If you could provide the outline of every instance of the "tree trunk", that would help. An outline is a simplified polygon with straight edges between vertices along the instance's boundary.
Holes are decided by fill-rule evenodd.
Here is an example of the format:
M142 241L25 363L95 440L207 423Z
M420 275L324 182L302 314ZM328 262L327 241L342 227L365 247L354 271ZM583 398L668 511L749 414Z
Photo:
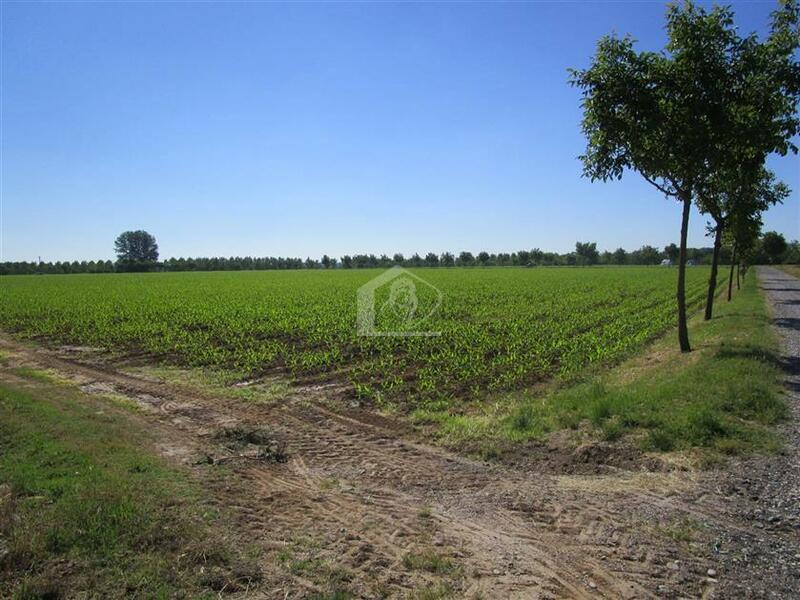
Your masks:
M740 277L741 261L737 261L736 270L736 276L737 290L741 290L740 281Z
M733 286L734 270L736 263L736 250L735 245L733 251L731 261L729 277L729 282L727 296L727 301L730 302L732 298L732 290Z
M685 288L685 281L687 254L687 239L689 219L691 204L691 194L687 193L681 195L683 206L681 230L677 292L678 316L678 333L680 348L682 352L690 352L691 350L688 333Z
M718 275L718 268L722 239L723 227L720 221L717 222L712 260L711 273L708 286L708 291L704 318L706 321L711 319L713 314L713 305L715 297L717 279Z

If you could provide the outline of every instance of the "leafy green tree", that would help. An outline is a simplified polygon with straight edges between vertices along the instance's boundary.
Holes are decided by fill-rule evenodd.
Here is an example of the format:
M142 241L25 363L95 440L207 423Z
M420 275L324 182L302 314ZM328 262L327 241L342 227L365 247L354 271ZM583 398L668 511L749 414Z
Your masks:
M408 264L413 267L419 267L423 266L423 260L421 256L417 253L414 253L408 260Z
M765 166L768 155L775 152L785 154L798 151L792 140L800 125L796 110L800 96L800 64L796 59L796 52L800 44L798 7L795 0L784 1L773 15L770 35L762 42L754 32L743 38L731 32L727 50L727 63L723 65L722 74L728 83L722 116L725 125L718 134L718 146L722 149L710 175L698 189L697 203L700 211L713 217L714 249L706 303L705 320L712 318L719 260L725 231L736 218L742 223L759 220L762 212L788 195L788 191ZM732 28L732 14L729 9L720 9L722 14L727 14L728 28Z
M788 246L786 241L783 235L773 231L771 231L764 234L762 241L763 249L772 264L779 263L784 254L787 250Z
M577 241L575 246L578 264L587 265L596 265L599 259L599 254L597 250L597 244L593 242L591 243L587 242L583 243Z
M691 351L687 325L685 282L688 225L691 206L697 194L715 173L731 159L730 111L746 104L731 103L747 93L757 94L751 79L739 77L734 66L749 75L755 68L738 60L742 41L735 28L730 9L717 7L709 12L688 2L668 6L666 28L668 43L663 52L636 52L632 37L606 36L599 41L591 66L584 70L573 70L571 82L582 90L583 126L588 148L583 156L584 175L593 180L620 179L626 170L634 170L659 191L681 203L681 217L677 295L679 344L682 351ZM764 58L768 76L778 76L778 86L788 86L774 98L768 111L775 115L791 115L795 103L790 97L798 73L794 70L785 71L796 43L791 34L797 23L797 4L790 0L774 16L771 46L746 54L752 58L771 53L771 58ZM779 151L790 149L790 137L798 131L795 119L779 119L763 133ZM776 92L773 83L766 81L768 95ZM757 42L752 36L745 41L752 46Z
M469 266L473 264L475 259L472 253L467 251L462 251L459 255L458 261L460 266Z
M788 248L784 256L784 261L788 264L800 264L800 241L794 240L788 244Z
M627 252L622 248L618 248L613 252L612 256L612 260L614 264L618 265L622 265L626 264L627 260Z
M661 254L656 247L645 245L635 252L635 261L637 264L650 265L658 265L662 259Z
M155 263L158 259L158 247L155 237L143 230L122 232L115 240L115 251L119 261L131 263Z
M664 248L664 253L669 260L673 262L673 263L677 261L679 257L680 251L678 247L675 243L671 243Z
M750 245L760 229L761 223L761 214L771 206L782 202L790 193L788 187L781 182L776 182L774 174L763 166L760 161L750 162L743 160L738 166L722 170L712 178L713 197L707 197L707 187L701 190L698 201L715 219L711 229L715 237L704 319L708 320L712 319L718 270L723 239L730 229L729 241L734 253L738 245ZM729 276L729 299L731 295L732 277Z
M740 264L743 259L747 260L751 254L759 238L762 225L761 213L733 213L725 235L732 249L727 297L730 302L732 297L734 269L736 269L737 289L740 285L739 276Z

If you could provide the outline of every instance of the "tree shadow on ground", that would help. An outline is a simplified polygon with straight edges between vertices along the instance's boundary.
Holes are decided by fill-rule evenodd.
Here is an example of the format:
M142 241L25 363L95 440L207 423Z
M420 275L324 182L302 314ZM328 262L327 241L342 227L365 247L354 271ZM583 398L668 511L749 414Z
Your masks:
M790 375L800 375L800 357L792 356L781 356L774 352L756 348L743 347L745 348L722 348L716 353L716 357L722 359L743 359L756 360L776 367Z
M773 320L774 325L779 328L797 330L795 331L800 331L800 318L792 317L780 317Z

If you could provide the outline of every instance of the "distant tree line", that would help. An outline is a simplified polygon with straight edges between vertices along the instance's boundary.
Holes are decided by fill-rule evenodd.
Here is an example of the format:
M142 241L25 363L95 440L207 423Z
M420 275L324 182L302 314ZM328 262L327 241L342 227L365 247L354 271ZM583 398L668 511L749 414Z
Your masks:
M103 273L137 271L217 271L266 270L387 268L398 265L405 267L468 267L632 265L659 265L663 260L677 261L679 249L674 243L661 249L648 245L629 252L621 247L613 251L598 251L596 242L578 242L574 252L564 253L546 252L537 248L509 253L470 252L413 254L408 257L398 253L392 255L358 254L336 258L325 255L318 259L282 257L223 257L171 258L160 262L152 261L148 263L131 259L60 262L0 262L0 275L25 274ZM800 264L800 241L786 242L782 235L769 231L758 242L750 257L750 264L785 263ZM710 264L713 257L713 247L703 248L688 248L687 258L697 264ZM733 250L728 246L722 246L720 259L723 264L731 264Z

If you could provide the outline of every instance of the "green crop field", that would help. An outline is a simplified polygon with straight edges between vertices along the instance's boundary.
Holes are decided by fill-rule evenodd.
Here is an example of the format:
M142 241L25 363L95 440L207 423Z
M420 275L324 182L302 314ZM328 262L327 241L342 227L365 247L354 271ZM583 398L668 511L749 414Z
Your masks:
M431 286L417 280L417 317L435 309L428 320L403 321L403 315L382 310L390 291L377 290L375 320L378 330L437 332L435 336L358 336L356 329L358 288L382 272L369 270L88 275L33 277L4 277L0 283L0 325L4 330L63 344L89 345L125 352L143 352L174 364L218 368L246 378L282 370L299 378L336 376L351 380L358 394L375 398L401 398L410 402L420 399L481 396L492 392L519 388L561 374L571 373L592 363L612 361L675 325L675 269L652 267L593 268L420 269L413 272ZM704 294L708 271L702 267L688 270L689 305L697 306Z

